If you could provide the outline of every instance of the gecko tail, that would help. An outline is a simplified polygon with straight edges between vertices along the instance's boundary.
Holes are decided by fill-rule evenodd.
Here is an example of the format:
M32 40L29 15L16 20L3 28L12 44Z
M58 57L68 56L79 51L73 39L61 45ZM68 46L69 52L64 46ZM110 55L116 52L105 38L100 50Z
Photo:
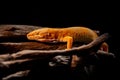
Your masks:
M100 50L107 52L109 52L109 45L105 42L103 43L102 44L100 48Z

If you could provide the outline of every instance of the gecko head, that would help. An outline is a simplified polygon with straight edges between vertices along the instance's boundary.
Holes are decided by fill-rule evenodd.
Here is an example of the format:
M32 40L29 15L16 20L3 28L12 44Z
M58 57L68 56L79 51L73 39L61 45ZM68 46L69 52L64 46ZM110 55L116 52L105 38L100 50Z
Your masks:
M27 38L30 40L34 40L44 42L51 42L56 40L55 35L55 31L53 29L49 28L40 28L42 29L38 29L31 32L27 34Z

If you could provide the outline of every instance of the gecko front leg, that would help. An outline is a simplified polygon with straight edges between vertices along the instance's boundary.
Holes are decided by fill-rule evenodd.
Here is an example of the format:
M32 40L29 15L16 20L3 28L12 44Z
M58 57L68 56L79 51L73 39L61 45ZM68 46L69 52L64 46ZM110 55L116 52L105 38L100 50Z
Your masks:
M71 36L67 36L63 38L63 42L67 42L67 49L66 47L67 50L72 48L73 42L73 38Z
M71 63L71 68L75 68L76 67L79 60L78 56L76 55L71 55L71 61L70 65ZM67 48L66 49L68 50L72 48L73 42L73 38L70 36L66 36L65 38L64 36L64 41L68 42L67 43Z

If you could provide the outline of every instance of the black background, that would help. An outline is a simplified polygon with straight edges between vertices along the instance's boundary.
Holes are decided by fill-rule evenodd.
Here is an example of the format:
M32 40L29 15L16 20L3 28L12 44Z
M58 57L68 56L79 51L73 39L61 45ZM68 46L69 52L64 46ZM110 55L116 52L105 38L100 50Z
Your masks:
M119 20L119 13L117 12L113 9L111 11L111 7L108 11L108 9L103 9L105 10L100 9L96 10L96 9L93 10L89 9L81 11L81 10L72 11L70 10L66 12L61 10L56 10L58 9L53 10L49 9L51 10L46 11L46 9L42 10L38 8L32 9L23 9L25 10L19 9L18 8L13 10L9 9L3 9L3 11L1 11L0 18L0 24L7 24L30 25L41 26L46 27L62 27L79 26L85 26L93 29L98 30L102 33L106 33L106 32L110 34L111 36L107 41L108 45L109 43L110 52L114 53L117 57L116 61L115 66L107 70L109 70L113 68L117 68L112 70L113 72L114 73L107 71L109 72L105 73L106 75L107 73L110 78L118 77L117 74L119 67L120 53L120 47L119 45L120 41L119 36L120 32L119 25L120 27ZM118 78L114 78L116 79Z

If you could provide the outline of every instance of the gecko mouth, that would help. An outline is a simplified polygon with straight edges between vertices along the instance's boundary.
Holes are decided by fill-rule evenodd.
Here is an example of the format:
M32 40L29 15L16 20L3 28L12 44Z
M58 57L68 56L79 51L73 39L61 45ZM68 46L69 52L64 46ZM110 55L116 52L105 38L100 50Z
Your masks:
M30 34L29 35L28 33L27 38L31 40L43 38L43 36L34 35L34 36Z

